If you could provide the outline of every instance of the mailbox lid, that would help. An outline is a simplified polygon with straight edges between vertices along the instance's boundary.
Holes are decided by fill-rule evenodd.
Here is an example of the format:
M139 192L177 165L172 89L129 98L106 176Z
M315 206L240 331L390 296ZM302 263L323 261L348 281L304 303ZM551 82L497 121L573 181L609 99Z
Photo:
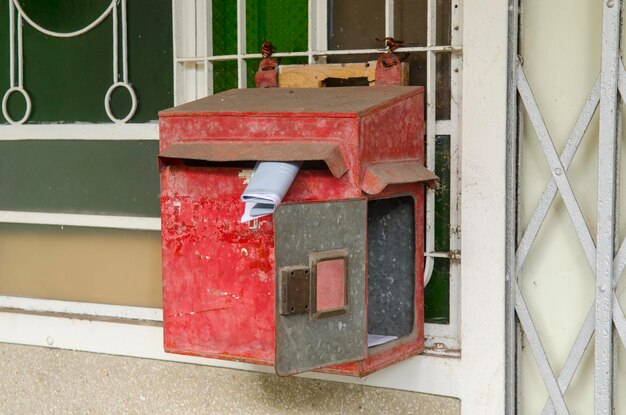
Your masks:
M223 92L159 112L159 117L192 116L196 117L218 115L266 115L311 114L328 116L355 117L362 115L382 106L386 106L398 100L405 99L411 96L423 93L423 87L413 86L399 86L382 88L360 87L313 88L277 88L235 89Z
M280 205L274 214L275 235L276 283L276 372L280 375L290 375L331 365L365 359L367 352L366 292L366 242L367 204L366 200L357 199L332 202L310 203L291 203ZM345 311L321 313L314 305L316 298L315 264L336 257L345 258ZM309 301L305 312L286 315L281 312L281 303L285 296L281 282L287 272L309 269L311 275Z

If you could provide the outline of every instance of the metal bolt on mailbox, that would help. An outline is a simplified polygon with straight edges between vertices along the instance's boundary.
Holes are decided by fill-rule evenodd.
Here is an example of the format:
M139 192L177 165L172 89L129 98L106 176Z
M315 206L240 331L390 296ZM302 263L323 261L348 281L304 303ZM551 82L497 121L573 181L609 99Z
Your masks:
M164 348L168 352L273 366L280 376L313 370L361 377L424 351L423 278L424 187L438 179L424 167L423 87L349 88L292 89L271 88L231 90L160 112L160 154L163 276ZM302 161L302 166L284 199L273 214L256 219L254 225L239 222L244 209L240 199L256 161Z

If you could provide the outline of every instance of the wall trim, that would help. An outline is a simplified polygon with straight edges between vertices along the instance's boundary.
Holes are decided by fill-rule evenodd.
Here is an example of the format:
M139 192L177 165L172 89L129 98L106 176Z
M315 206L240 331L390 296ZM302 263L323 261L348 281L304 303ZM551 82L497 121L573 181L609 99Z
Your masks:
M163 351L163 335L161 326L84 319L0 311L0 342L100 353L194 364L268 373L273 372L271 367L197 357L169 354ZM412 391L450 397L459 397L459 383L460 359L456 358L421 355L397 364L362 379L344 376L310 373L299 375L309 378Z

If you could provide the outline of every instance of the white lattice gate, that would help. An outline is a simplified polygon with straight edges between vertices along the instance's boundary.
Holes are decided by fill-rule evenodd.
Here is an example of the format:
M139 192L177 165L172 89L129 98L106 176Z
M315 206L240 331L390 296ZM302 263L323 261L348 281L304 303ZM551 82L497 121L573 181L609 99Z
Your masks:
M536 91L525 73L523 32L532 26L522 18L521 31L518 26L525 2L511 2L509 80L509 191L510 263L508 277L508 354L509 380L508 413L535 413L523 405L526 398L520 384L526 374L519 370L523 347L529 349L548 394L541 414L584 413L568 405L567 392L588 348L593 348L594 406L596 414L615 414L616 377L620 374L614 372L615 360L619 350L626 342L626 319L615 291L626 265L626 242L619 237L619 152L621 133L622 101L626 92L626 73L619 48L622 35L622 2L618 0L605 0L602 6L600 69L567 139L559 142L563 146L560 155L548 127L550 123L536 98ZM595 290L591 307L581 302L580 307L590 307L567 354L550 358L543 344L552 336L566 336L557 330L539 330L536 324L537 319L550 319L545 315L539 315L541 307L532 308L528 305L535 290L521 290L521 284L534 284L534 270L523 273L528 255L538 256L538 261L552 261L548 254L534 251L538 234L554 231L554 226L542 229L551 208L555 209L556 201L562 200L564 207L554 215L567 215L589 267L589 278L595 277ZM528 161L522 150L532 136L536 137L537 145L550 172L550 178L528 218L521 218L515 195L523 204L525 195L519 191L528 175L518 174ZM568 171L584 139L595 140L598 167L596 187L582 193L574 190L572 174ZM584 217L580 199L595 197L595 223ZM586 134L592 122L599 122L597 133ZM567 59L568 48L553 51ZM568 294L567 278L563 278L563 296ZM571 71L581 70L572 66Z

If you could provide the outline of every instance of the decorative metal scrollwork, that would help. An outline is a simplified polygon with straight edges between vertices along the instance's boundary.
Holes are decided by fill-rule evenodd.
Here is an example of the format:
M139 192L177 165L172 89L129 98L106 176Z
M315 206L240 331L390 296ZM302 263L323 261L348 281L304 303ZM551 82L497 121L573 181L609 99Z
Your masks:
M126 123L133 117L137 108L137 96L128 79L127 21L127 0L113 0L99 17L83 28L72 32L58 32L47 29L38 24L26 14L18 0L9 0L10 83L10 87L5 93L2 100L2 112L6 120L11 124L19 125L25 123L29 118L32 108L31 96L24 87L23 76L23 40L22 35L23 21L27 22L33 28L46 35L59 38L68 38L80 36L90 31L101 23L111 14L112 18L113 44L113 79L112 84L107 91L104 100L105 111L110 119L116 123ZM131 100L131 108L128 114L123 118L118 118L111 112L110 101L114 89L124 87L129 93ZM8 102L11 95L19 92L24 97L26 104L26 109L22 118L18 120L13 119L8 112ZM122 54L122 73L121 80L119 79L118 24L118 7L121 8Z

